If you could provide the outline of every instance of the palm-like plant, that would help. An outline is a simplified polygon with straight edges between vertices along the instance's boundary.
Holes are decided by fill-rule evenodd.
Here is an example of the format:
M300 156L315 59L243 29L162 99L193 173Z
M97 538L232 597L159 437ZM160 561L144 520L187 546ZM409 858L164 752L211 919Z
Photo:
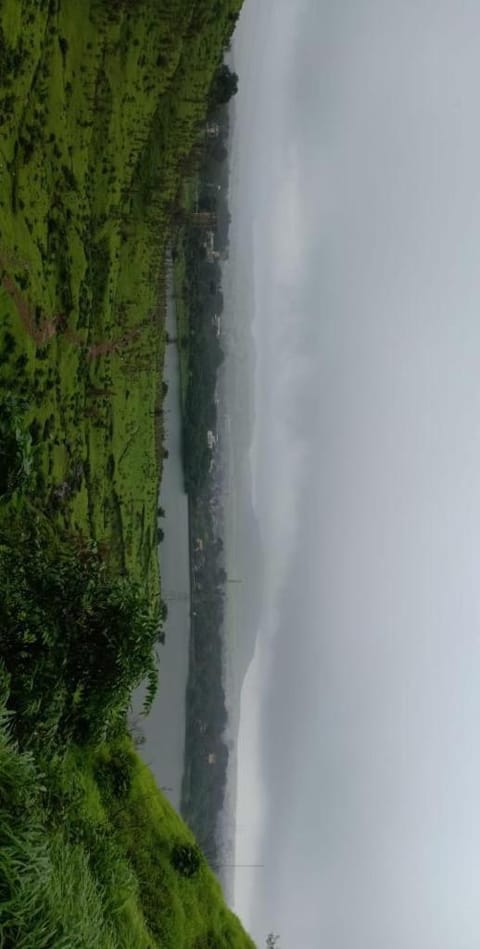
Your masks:
M26 426L24 418L25 404L13 396L8 394L2 397L0 401L0 499L9 499L23 491L27 486L33 470L34 451L31 435Z

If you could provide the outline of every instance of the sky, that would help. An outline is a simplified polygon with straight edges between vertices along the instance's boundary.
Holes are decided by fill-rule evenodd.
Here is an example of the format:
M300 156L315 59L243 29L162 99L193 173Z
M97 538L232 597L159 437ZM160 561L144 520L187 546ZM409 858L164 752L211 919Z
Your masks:
M480 428L480 4L470 0L245 0L232 51L239 78L232 160L232 252L250 260L255 290L255 428L251 451L253 491L266 557L264 600L255 656L242 692L237 813L237 864L235 894L236 910L260 946L270 930L280 934L283 949L476 949L480 943Z

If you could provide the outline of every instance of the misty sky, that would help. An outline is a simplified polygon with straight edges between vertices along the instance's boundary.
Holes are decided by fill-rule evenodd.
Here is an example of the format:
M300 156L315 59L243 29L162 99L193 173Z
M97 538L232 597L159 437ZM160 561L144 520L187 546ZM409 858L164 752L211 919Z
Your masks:
M477 949L480 944L480 3L476 0L246 0L234 45L235 66L240 76L233 161L232 254L250 255L255 287L256 423L251 455L255 504L261 524L267 562L264 606L256 656L244 687L239 748L238 863L261 863L263 868L236 870L236 909L260 944L270 929L281 934L281 949Z

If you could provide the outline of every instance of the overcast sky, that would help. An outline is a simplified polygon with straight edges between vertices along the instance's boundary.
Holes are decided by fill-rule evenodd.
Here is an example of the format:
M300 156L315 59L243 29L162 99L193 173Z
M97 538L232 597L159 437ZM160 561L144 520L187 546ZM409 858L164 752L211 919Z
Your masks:
M239 748L238 862L264 864L258 869L238 868L235 907L260 944L269 930L280 933L284 949L479 949L480 931L480 7L478 0L246 0L233 49L240 79L233 165L233 252L250 254L255 285L256 423L251 455L255 497L267 558L265 602L256 655L244 687Z

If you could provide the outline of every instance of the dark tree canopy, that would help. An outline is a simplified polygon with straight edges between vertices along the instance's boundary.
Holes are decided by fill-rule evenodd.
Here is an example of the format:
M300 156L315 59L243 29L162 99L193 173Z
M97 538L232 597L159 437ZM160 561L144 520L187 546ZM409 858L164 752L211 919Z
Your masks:
M212 84L210 95L212 103L219 105L227 103L238 91L238 75L230 70L227 64L223 64L217 68Z

